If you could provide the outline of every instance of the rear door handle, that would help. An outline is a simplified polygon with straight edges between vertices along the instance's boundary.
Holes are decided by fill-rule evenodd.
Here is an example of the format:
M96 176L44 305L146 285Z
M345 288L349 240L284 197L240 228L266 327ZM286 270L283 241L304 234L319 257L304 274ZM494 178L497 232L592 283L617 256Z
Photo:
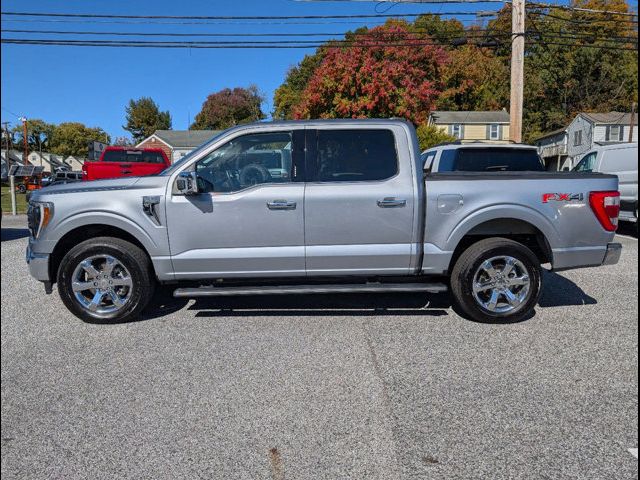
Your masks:
M285 200L274 200L266 203L269 210L293 210L297 208L297 203Z
M384 199L376 201L379 208L393 208L402 207L406 206L407 201L404 199L398 199L394 197L385 197Z
M121 173L124 174L129 174L133 172L130 170L121 170Z

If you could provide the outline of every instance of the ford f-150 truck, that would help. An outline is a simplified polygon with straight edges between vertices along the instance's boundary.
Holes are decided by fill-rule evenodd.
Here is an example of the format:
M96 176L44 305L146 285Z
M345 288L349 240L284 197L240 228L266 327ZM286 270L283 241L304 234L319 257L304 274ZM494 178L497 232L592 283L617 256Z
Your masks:
M612 175L539 172L453 172L424 174L415 132L410 124L400 120L335 120L263 123L238 126L221 133L157 175L54 186L34 193L29 206L28 221L31 234L26 255L31 274L43 283L48 294L56 282L63 302L76 316L89 321L125 321L138 317L150 300L157 284L175 284L175 297L348 292L441 292L450 288L454 300L468 317L480 321L516 321L532 313L541 289L541 265L549 263L554 270L617 263L622 246L613 242L619 210L618 179ZM272 164L278 165L278 175L272 174Z

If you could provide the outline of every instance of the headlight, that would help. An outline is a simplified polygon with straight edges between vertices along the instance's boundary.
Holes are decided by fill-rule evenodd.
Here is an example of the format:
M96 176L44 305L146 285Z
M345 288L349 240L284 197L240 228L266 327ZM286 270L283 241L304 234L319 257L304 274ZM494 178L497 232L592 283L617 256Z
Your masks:
M33 201L29 203L28 214L28 227L33 238L37 238L43 230L50 222L53 215L53 204L50 202L41 202Z

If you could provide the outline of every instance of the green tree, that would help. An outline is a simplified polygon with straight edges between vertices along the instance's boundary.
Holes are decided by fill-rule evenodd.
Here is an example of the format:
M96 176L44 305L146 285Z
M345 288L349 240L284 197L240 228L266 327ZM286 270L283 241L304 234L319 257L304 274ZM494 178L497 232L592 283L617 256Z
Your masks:
M457 139L434 125L429 125L424 123L419 125L416 131L421 151L442 143L455 141Z
M191 128L197 130L214 129L212 130L225 129L237 125L257 121L265 118L265 114L262 111L261 106L263 98L259 92L257 86L252 85L247 88L237 87L232 89L227 88L209 95L203 104L201 110L196 116Z
M127 124L122 128L131 133L136 143L151 135L157 130L164 130L171 129L172 125L172 120L169 111L161 112L158 105L149 97L142 97L137 100L131 99L125 108Z
M273 117L279 119L293 119L293 109L301 102L303 93L311 77L324 58L326 53L325 49L321 48L311 55L306 55L303 59L297 66L290 68L282 85L276 89L274 96L274 108Z
M52 124L40 119L27 119L27 143L30 151L46 151L50 140L56 127ZM20 124L13 127L14 138L16 143L20 145L23 145L24 126Z
M98 141L106 143L110 143L110 137L102 128L90 128L79 122L66 122L58 125L55 129L49 142L51 152L65 157L70 155L83 157L87 156L89 142L94 141Z
M465 31L464 26L458 19L448 19L444 20L438 15L425 14L416 18L412 26L412 30L419 34L427 34L431 39L439 41L444 46L449 46L454 38L460 38L465 36Z

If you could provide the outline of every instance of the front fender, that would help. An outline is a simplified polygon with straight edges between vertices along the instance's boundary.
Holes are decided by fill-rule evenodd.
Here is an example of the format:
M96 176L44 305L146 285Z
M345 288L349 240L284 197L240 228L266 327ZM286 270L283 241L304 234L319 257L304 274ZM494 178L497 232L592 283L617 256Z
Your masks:
M44 236L38 239L37 243L39 252L44 253L51 253L60 239L73 230L91 225L105 225L121 229L136 238L143 246L150 256L166 255L159 243L144 229L135 221L125 216L108 211L92 211L90 212L82 212L71 215L50 226L43 232ZM55 233L55 239L49 236Z

